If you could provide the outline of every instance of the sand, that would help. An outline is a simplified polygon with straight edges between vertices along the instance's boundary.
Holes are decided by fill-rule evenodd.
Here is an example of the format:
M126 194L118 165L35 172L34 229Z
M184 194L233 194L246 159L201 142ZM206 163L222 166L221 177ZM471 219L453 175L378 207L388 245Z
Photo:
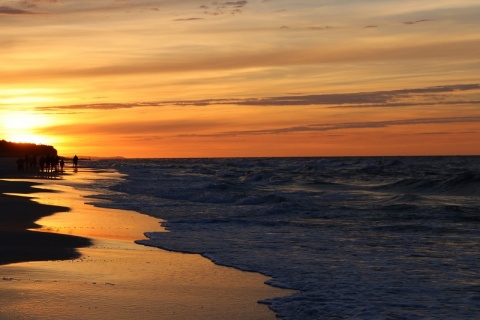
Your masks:
M135 244L134 240L143 239L145 231L163 231L159 220L136 212L100 208L87 204L86 193L65 185L65 180L72 182L96 178L88 169L80 169L76 174L68 167L66 175L43 177L15 173L14 160L0 158L0 177L15 178L26 178L27 181L0 180L0 242L0 301L0 319L274 319L275 315L266 305L258 304L258 300L291 294L291 291L283 290L265 285L267 277L217 265L198 255L175 253Z

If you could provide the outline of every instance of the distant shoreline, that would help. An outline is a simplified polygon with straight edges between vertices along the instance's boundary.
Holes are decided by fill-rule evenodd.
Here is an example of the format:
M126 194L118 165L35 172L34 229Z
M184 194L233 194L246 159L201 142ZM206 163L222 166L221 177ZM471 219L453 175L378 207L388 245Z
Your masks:
M258 156L218 157L149 157L98 157L94 156L88 157L91 159L79 159L86 161L109 160L133 160L137 159L146 160L152 159L153 160L172 160L176 159L180 160L211 159L277 159L330 159L353 158L449 158L447 157L456 158L471 158L480 157L480 153L479 155L386 155L352 156Z

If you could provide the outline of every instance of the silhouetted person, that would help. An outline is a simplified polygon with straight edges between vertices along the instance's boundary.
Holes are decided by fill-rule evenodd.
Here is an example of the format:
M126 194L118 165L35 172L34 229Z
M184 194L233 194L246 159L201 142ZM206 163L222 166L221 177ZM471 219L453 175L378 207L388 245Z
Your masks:
M37 159L36 155L32 155L34 156L30 157L30 168L32 168L35 172L37 168Z
M52 159L50 155L51 154L47 154L45 160L46 158L45 163L45 168L46 172L50 172L51 167Z
M24 171L24 164L25 160L21 158L16 160L17 166L17 171Z
M76 154L73 159L73 164L75 169L79 168L78 167L78 158Z
M43 172L44 172L44 169L46 161L45 157L42 156L39 160L40 171Z
M52 160L52 173L53 171L58 172L59 170L59 159L58 155L56 156L54 156Z
M27 170L29 167L29 160L30 162L29 155L27 154L25 154L25 157L24 164Z
M64 169L64 165L65 163L63 158L61 158L60 163L61 172L63 173Z

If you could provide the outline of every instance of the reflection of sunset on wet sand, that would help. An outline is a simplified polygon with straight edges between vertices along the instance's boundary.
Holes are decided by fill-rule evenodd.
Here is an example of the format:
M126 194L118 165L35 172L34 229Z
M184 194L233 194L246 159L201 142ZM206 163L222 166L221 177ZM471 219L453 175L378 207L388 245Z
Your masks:
M288 1L233 1L221 2L163 1L27 1L9 1L0 8L2 31L0 106L2 118L12 112L25 112L34 117L48 117L48 121L17 130L4 124L0 128L0 139L54 144L61 154L76 154L105 156L150 157L275 156L478 154L479 113L480 89L478 79L480 32L478 18L479 6L475 1L423 1L414 5L399 1L374 2Z
M64 180L38 180L47 184L28 196L36 202L65 209L71 208L37 220L42 232L87 237L92 240L92 246L77 249L81 255L80 259L30 262L0 266L4 282L0 294L3 303L0 309L0 317L8 319L51 319L52 314L59 319L98 318L105 319L183 319L187 318L208 319L275 319L274 315L265 305L257 304L258 300L289 294L291 290L281 290L265 285L266 277L258 274L246 273L230 268L218 266L200 256L170 252L135 244L134 240L144 239L143 231L162 230L157 219L131 211L99 208L85 203L87 193L73 189L69 184L85 183L89 179L102 179L102 175L94 175L85 170L77 175L69 175L67 186ZM114 176L114 173L103 173L103 176Z

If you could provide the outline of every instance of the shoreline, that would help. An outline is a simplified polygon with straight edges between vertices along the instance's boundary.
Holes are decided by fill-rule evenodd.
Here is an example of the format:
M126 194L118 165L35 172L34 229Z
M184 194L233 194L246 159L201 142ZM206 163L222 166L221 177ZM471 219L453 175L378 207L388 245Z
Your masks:
M51 233L38 232L34 230L42 227L35 222L40 219L54 214L60 212L68 211L69 208L60 206L48 205L39 205L33 201L29 194L41 192L50 192L47 190L41 190L32 188L38 183L19 181L10 181L0 180L0 202L2 205L2 212L0 215L0 266L6 264L33 261L54 260L71 259L78 258L80 255L77 249L90 246L92 241L84 237ZM20 193L26 196L18 196L13 194Z
M13 199L10 210L27 209L37 213L29 216L30 220L37 218L40 210L42 214L41 218L28 222L29 229L34 221L42 227L27 231L41 237L54 237L53 243L64 243L62 239L86 239L89 243L68 243L70 256L66 259L57 256L47 261L34 261L0 265L0 279L3 283L0 295L3 303L0 307L0 317L7 319L50 319L54 314L57 319L76 319L80 318L99 319L129 319L133 318L154 319L275 319L275 315L267 306L257 303L261 300L290 294L290 291L272 287L263 283L270 278L262 275L216 265L212 262L198 255L171 252L138 244L133 241L145 238L143 233L149 231L161 231L159 220L133 211L99 208L85 203L85 193L63 183L61 179L39 180L41 185L32 182L0 180L1 193L8 192L0 200ZM64 177L69 180L81 179L85 174L95 178L95 173L86 171ZM48 242L43 242L46 253L52 248ZM8 238L8 231L1 237ZM24 240L26 246L30 241Z

